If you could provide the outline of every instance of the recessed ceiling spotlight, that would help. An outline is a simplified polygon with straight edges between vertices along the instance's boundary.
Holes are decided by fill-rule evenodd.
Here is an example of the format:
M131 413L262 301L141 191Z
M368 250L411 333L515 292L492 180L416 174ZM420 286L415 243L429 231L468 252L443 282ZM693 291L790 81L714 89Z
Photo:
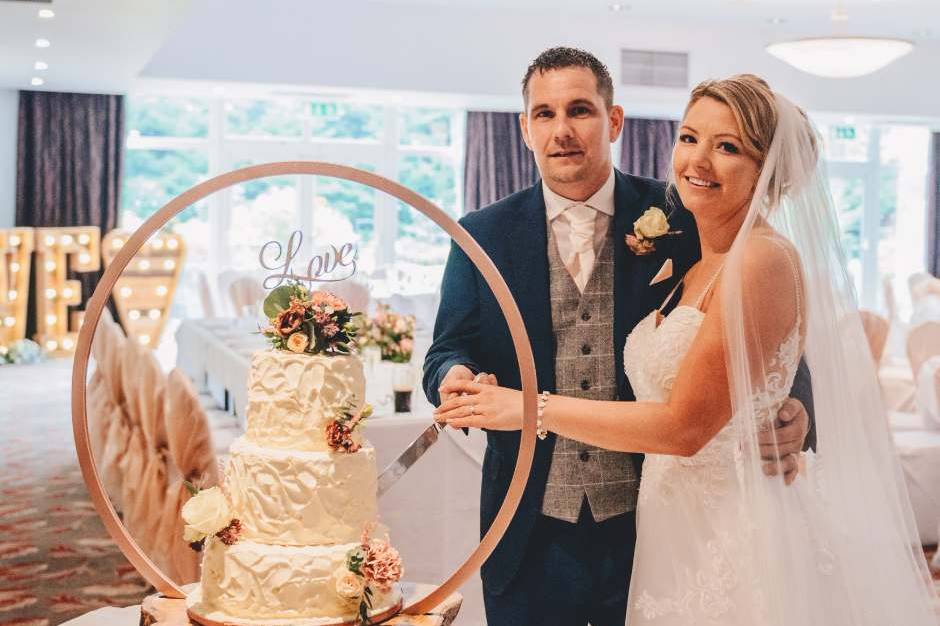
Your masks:
M39 48L48 48L51 44L49 40L41 38L35 40L35 46Z
M777 17L772 17L767 20L770 24L774 25L778 25L786 23L786 19L785 18Z
M48 69L48 65L46 62L42 61L36 61L34 64L34 69L38 71L43 71Z
M45 81L42 78L38 77L33 77L31 80L31 85L35 86L39 86L43 85Z
M619 3L609 4L609 10L612 12L620 12L630 7Z
M54 11L50 9L41 9L37 12L39 17L45 19L52 19L55 15Z

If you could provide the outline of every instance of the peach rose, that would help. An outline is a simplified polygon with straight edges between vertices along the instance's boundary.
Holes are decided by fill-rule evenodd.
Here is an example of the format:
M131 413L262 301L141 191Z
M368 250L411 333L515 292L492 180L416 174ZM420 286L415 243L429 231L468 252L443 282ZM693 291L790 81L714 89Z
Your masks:
M303 353L309 344L309 339L305 333L299 332L290 335L287 341L287 346L290 351L297 353Z

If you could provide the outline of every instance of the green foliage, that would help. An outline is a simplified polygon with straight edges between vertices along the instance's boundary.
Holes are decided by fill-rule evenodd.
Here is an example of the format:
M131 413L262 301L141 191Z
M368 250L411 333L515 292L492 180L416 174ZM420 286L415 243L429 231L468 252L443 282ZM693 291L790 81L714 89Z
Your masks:
M365 561L366 555L361 546L354 547L347 552L346 565L348 570L358 575L362 576L361 568Z
M237 204L239 200L252 201L268 192L268 191L295 186L296 182L296 178L291 176L271 176L263 178L252 180L241 183L234 188L235 202ZM252 161L239 161L234 164L234 169L239 169L256 164Z
M429 199L451 215L456 213L456 195L455 168L441 157L410 155L402 159L398 180L404 185ZM397 252L401 259L421 263L442 263L447 253L449 238L443 230L427 217L404 203L398 202L398 238L420 242L421 246L409 246Z
M316 101L311 103L309 109L312 116L311 129L312 137L327 139L376 140L381 139L384 124L384 107L377 105L334 103Z
M418 146L447 146L451 144L451 111L444 109L409 108L402 111L399 116L400 134L399 144L403 145Z
M129 133L135 133L145 137L174 137L203 138L208 136L208 102L192 99L157 97L134 97L128 99L127 112L127 128Z
M288 308L292 297L298 297L298 286L294 284L286 284L277 287L269 292L263 303L263 311L267 317L273 319L282 311Z
M303 135L302 110L298 103L269 100L226 101L225 131L227 135L248 136L300 137Z
M350 222L354 230L361 238L363 242L371 240L374 233L374 216L376 196L375 190L359 183L338 179L322 177L315 177L315 192L317 196L323 198L327 205L343 214ZM357 168L373 172L375 168L367 164L356 164Z
M122 209L133 213L142 218L147 218L173 198L206 178L208 174L208 161L205 152L194 150L127 150L125 160L125 178L122 199ZM174 219L183 222L196 218L202 203L188 207Z

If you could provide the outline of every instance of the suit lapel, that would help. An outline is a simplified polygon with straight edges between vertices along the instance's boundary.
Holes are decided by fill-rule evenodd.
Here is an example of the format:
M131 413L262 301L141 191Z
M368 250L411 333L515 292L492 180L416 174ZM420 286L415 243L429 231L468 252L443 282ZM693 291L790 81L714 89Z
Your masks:
M554 390L553 360L554 356L550 296L549 271L547 249L548 244L546 211L540 180L528 192L520 208L518 219L511 225L507 225L507 255L511 268L507 279L526 326L532 348L539 380L540 389Z
M614 309L613 340L618 386L621 398L627 393L628 385L623 365L623 341L635 320L637 307L643 306L638 300L641 290L649 279L644 272L638 271L639 259L629 251L625 243L625 235L632 232L632 224L647 207L643 206L642 198L628 177L615 169L615 176L613 233L614 239Z

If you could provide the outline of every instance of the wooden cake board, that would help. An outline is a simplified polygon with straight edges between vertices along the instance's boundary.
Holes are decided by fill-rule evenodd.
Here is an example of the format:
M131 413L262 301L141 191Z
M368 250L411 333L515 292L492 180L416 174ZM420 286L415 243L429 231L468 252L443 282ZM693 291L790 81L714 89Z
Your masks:
M140 626L199 626L188 619L185 599L166 598L159 593L145 597L141 605L141 613ZM389 626L449 626L455 620L462 603L462 596L455 592L442 603L429 612L421 615L409 615L401 614L381 623ZM403 598L405 606L425 596L435 589L435 585L415 583L402 583Z

